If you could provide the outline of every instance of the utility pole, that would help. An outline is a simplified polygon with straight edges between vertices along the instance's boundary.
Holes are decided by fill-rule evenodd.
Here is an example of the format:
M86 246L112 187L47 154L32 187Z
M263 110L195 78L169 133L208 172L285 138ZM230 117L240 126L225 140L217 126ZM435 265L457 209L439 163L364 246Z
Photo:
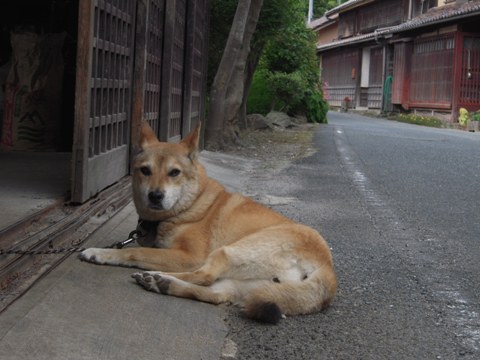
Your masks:
M311 20L312 22L313 12L313 0L309 0L309 4L307 20L307 24L310 24Z

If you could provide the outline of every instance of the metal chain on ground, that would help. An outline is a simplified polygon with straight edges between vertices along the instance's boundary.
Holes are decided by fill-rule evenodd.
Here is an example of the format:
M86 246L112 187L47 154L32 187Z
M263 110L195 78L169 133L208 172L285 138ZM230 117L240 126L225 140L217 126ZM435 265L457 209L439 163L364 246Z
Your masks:
M41 255L52 254L71 253L84 251L87 248L79 247L58 247L60 248L56 248L44 250L28 250L16 249L18 250L12 249L7 250L3 249L0 249L0 255L9 255L13 254L20 255Z
M4 249L0 249L0 255L13 255L11 254L20 255L37 255L60 254L70 253L81 252L87 249L83 247L74 247L62 247L52 248L44 250L33 250L11 249L6 250ZM142 234L140 230L135 230L130 233L128 239L122 241L116 242L110 245L104 248L113 248L120 249L129 244L137 239L138 235Z

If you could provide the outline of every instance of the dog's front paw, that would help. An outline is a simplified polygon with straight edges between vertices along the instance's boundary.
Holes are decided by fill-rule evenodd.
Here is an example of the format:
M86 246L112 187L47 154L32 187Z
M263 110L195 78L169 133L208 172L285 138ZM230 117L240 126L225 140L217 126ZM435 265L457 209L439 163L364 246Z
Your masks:
M79 257L80 260L89 262L97 264L105 264L109 261L109 257L108 255L109 249L93 248L88 248L80 253L78 257Z

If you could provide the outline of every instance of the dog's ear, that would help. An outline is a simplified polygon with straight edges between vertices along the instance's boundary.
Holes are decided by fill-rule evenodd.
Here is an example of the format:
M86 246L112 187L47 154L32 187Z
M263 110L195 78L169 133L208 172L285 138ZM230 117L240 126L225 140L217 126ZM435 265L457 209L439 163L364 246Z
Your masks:
M193 160L194 159L195 159L198 153L198 151L200 136L201 122L198 122L198 123L194 130L193 130L180 142L183 144L188 148L189 154L189 158Z
M143 149L148 146L159 142L159 141L156 135L150 126L147 121L143 121L142 124L140 135L139 148Z

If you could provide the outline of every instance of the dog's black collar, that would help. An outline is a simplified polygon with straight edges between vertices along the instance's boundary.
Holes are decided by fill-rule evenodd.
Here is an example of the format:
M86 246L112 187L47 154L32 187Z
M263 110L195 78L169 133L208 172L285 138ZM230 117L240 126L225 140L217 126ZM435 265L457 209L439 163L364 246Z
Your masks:
M138 237L147 237L149 234L154 233L156 234L157 228L159 221L150 221L139 218L136 229Z

